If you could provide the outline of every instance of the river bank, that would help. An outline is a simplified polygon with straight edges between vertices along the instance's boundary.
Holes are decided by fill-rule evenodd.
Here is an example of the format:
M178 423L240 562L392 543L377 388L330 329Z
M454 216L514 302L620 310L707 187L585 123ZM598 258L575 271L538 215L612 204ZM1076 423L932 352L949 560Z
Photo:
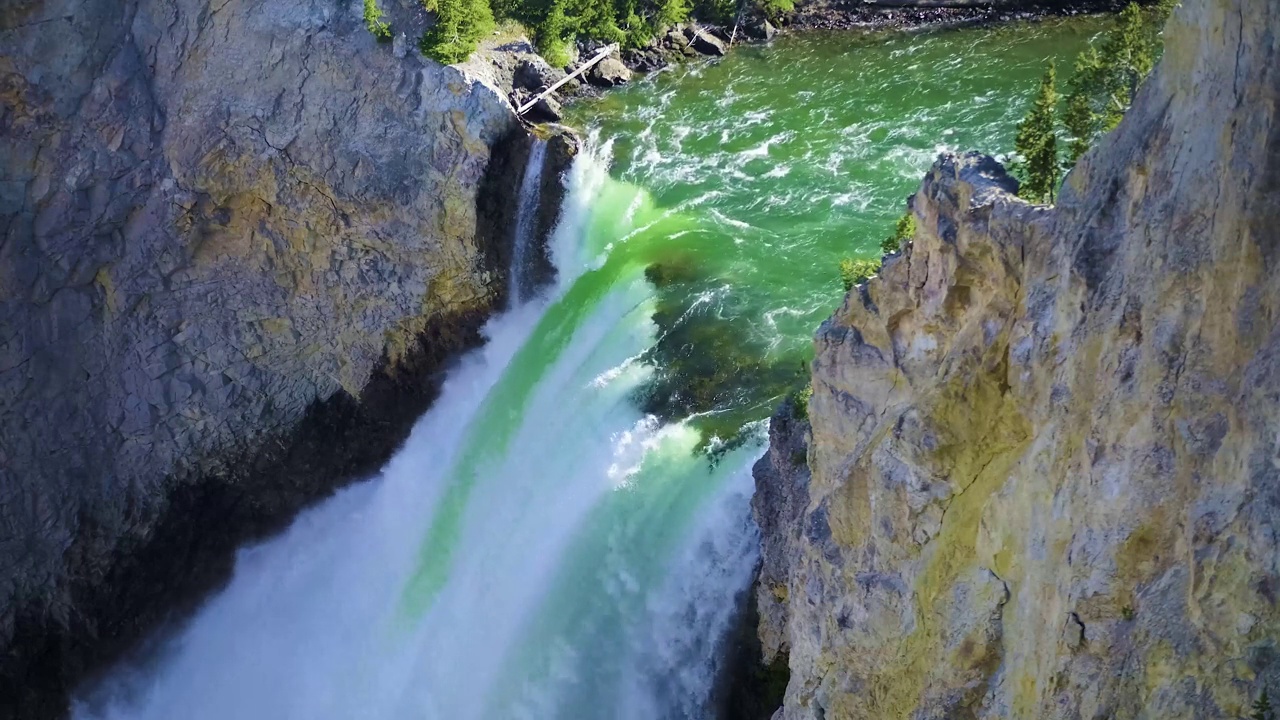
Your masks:
M620 49L593 68L551 93L529 110L524 119L530 122L561 122L565 104L595 96L648 74L689 62L705 61L723 57L735 48L769 42L782 35L815 31L903 31L993 25L1115 12L1131 0L1007 1L979 4L917 5L908 0L880 4L851 0L819 0L799 3L794 11L772 20L758 15L742 17L738 23L721 25L693 20L668 28L642 47ZM476 53L459 67L484 79L506 94L513 107L520 107L572 73L605 46L588 40L578 42L575 60L562 69L551 66L542 57L522 26L511 24L482 41Z

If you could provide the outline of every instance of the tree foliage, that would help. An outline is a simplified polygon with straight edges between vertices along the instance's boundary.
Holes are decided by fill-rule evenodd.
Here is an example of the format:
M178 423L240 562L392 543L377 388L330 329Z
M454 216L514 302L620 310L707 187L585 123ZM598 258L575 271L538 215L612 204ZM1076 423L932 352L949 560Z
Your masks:
M1016 174L1020 175L1019 195L1037 202L1052 202L1058 184L1059 168L1055 119L1058 98L1056 90L1056 70L1054 64L1050 63L1025 119L1019 124L1015 141L1015 150L1021 159L1015 169Z
M481 35L491 27L495 18L514 20L530 28L539 51L550 64L560 66L568 64L574 43L579 40L619 44L625 47L644 47L658 34L693 17L717 23L732 23L737 17L754 14L775 19L793 9L793 0L422 0L427 9L436 14L436 24L425 33L420 44L424 54L446 63L461 62L473 52ZM371 6L376 13L375 0L365 0L367 25Z
M450 64L465 61L477 47L479 38L493 27L494 20L489 0L424 0L424 6L436 16L435 22L423 35L420 41L420 48L423 54L445 64Z
M1067 149L1067 162L1070 166L1088 149L1097 136L1115 127L1128 109L1142 82L1151 71L1161 50L1161 31L1177 0L1162 0L1146 11L1134 2L1126 6L1098 44L1082 52L1077 58L1072 76L1068 82L1063 123L1072 138Z
M1272 706L1265 688L1252 706L1252 713L1249 720L1275 720Z
M840 261L839 266L842 284L846 293L856 285L860 284L876 274L879 270L881 264L879 260L845 258Z
M377 4L377 0L364 0L363 7L363 17L366 27L371 34L380 41L390 40L392 36L390 25L382 20L383 14L381 10Z
M897 221L893 234L881 241L881 251L885 254L891 254L900 251L903 243L910 240L914 236L916 225L914 214L908 211Z

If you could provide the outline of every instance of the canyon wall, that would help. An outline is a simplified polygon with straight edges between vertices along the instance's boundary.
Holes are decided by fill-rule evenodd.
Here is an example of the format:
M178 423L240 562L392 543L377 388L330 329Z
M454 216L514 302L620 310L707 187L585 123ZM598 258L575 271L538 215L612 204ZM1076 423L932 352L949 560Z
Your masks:
M520 177L485 179L492 146L525 135L502 94L456 70L422 59L403 42L378 44L363 25L361 0L15 0L0 9L0 545L0 717L52 717L63 713L68 688L226 577L238 543L276 529L302 507L341 484L377 470L432 398L434 377L450 354L479 341L478 327L506 295L504 232L477 216L477 201L499 208L514 196ZM415 38L427 20L417 0L382 2L396 30ZM503 197L477 198L482 184Z
M880 276L855 289L817 333L808 410L785 408L774 420L770 453L757 465L755 511L763 536L759 632L768 659L788 657L791 673L781 719L909 718L1240 718L1264 689L1280 697L1280 153L1280 5L1270 0L1185 0L1167 28L1165 56L1121 124L1074 167L1055 207L1033 206L1013 196L1016 184L994 160L977 154L941 156L911 201L919 228L911 246L886 261Z

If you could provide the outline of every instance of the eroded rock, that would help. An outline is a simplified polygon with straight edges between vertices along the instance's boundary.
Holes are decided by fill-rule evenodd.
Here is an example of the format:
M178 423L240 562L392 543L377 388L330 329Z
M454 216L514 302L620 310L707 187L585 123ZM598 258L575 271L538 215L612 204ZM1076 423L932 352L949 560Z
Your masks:
M272 529L340 483L377 470L431 398L434 375L451 353L478 340L477 329L502 295L503 279L492 248L477 241L477 191L494 143L517 123L508 105L493 89L459 72L375 41L363 26L358 4L311 0L210 2L203 0L35 0L3 14L6 23L47 20L31 31L6 33L0 65L0 161L6 181L0 188L0 438L0 717L57 717L70 684L227 574L235 544Z
M1280 688L1277 519L1280 515L1280 274L1280 6L1263 0L1185 0L1166 31L1165 57L1121 124L1071 171L1056 208L1029 205L1012 194L1015 185L996 162L982 155L942 156L912 200L918 228L913 244L886 262L879 276L854 290L816 335L807 468L786 464L791 432L776 417L770 456L758 466L755 511L763 534L764 560L758 592L764 652L789 652L791 675L782 716L788 720L912 718L1237 718L1262 690Z

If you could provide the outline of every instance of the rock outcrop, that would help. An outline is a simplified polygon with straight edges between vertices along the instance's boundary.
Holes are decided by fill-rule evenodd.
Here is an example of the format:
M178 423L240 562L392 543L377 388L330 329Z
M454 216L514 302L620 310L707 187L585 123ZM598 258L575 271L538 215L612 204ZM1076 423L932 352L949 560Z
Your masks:
M757 469L756 513L763 533L763 564L758 593L765 656L788 655L791 673L782 719L925 718L1242 718L1263 689L1280 696L1280 206L1280 5L1268 0L1185 0L1166 30L1166 54L1122 123L1071 171L1056 208L1029 205L1011 194L1016 185L992 159L977 155L940 157L912 201L919 228L913 244L886 262L880 276L854 289L817 334L808 431L783 414L774 421L773 448Z
M51 717L62 713L69 686L227 576L236 544L271 530L337 485L373 472L394 450L433 396L433 377L450 354L479 341L478 328L506 294L504 233L477 216L479 188L494 144L519 128L510 106L495 89L392 43L378 44L363 26L359 0L17 0L0 9L0 494L0 717ZM419 2L384 2L399 37L423 19Z

